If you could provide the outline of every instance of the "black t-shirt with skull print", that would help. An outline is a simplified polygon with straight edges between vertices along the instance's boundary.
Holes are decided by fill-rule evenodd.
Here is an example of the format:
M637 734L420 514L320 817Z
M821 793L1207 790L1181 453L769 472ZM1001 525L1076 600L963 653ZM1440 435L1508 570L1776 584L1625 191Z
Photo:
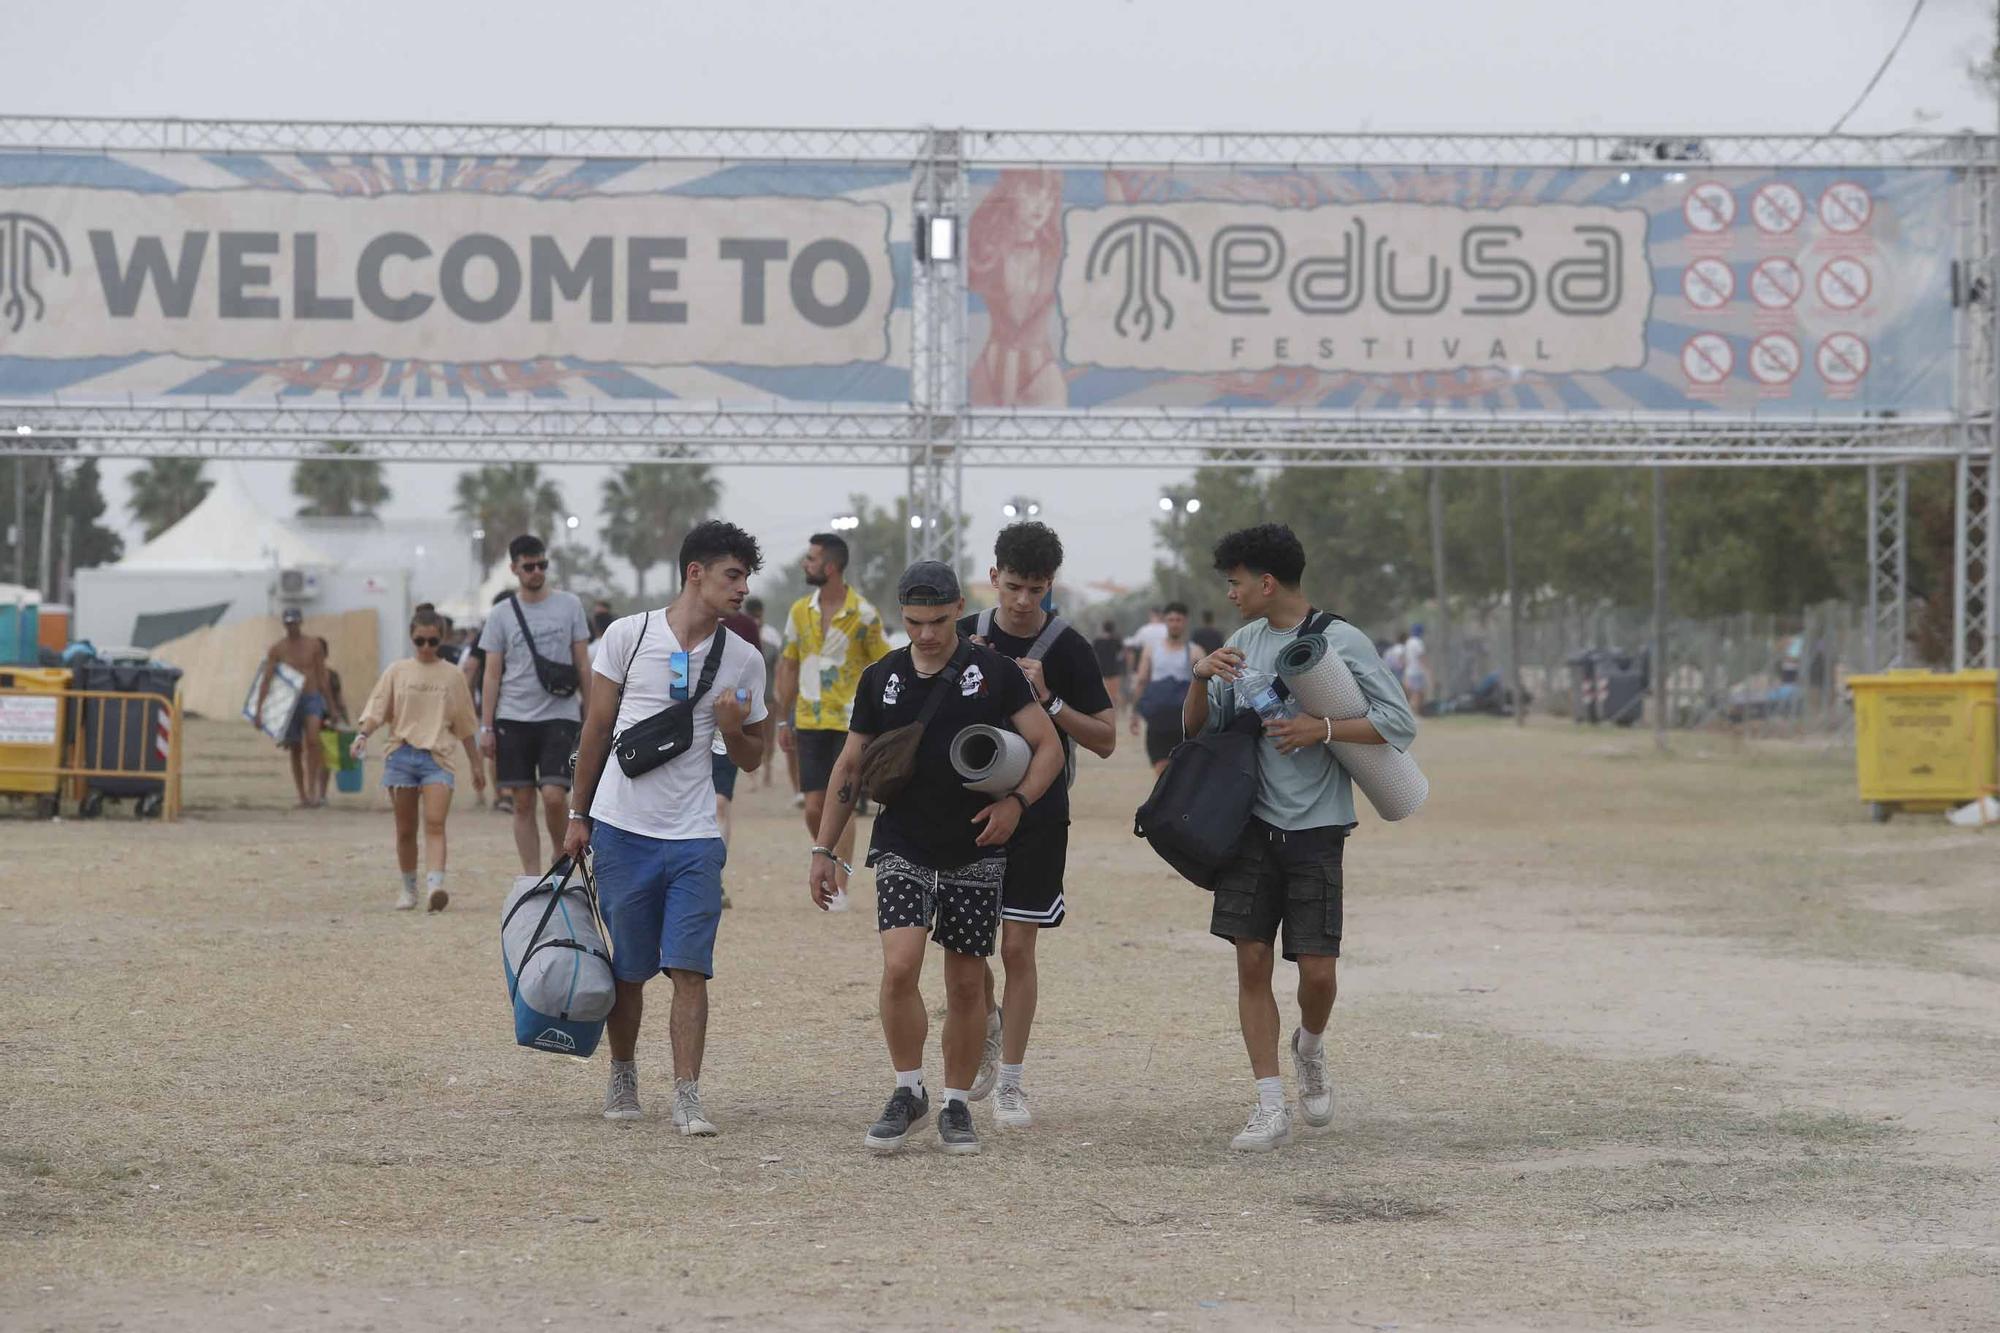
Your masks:
M975 845L981 828L971 818L993 800L984 794L967 791L950 762L950 746L959 732L972 725L1005 726L1015 713L1034 702L1031 691L1017 664L988 648L974 644L966 667L933 718L918 749L915 773L893 804L885 803L874 825L871 854L889 852L931 869L951 870L1004 851ZM937 677L918 677L909 648L897 650L865 669L857 689L849 730L872 738L917 721Z

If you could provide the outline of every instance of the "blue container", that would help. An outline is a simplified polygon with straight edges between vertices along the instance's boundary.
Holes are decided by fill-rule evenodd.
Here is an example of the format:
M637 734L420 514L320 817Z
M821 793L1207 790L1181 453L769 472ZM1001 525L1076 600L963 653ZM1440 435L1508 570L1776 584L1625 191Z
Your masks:
M360 793L363 789L363 762L356 762L350 767L337 770L335 774L335 786L338 791L349 794Z
M0 604L0 664L13 665L36 665L39 660L39 604L5 602Z

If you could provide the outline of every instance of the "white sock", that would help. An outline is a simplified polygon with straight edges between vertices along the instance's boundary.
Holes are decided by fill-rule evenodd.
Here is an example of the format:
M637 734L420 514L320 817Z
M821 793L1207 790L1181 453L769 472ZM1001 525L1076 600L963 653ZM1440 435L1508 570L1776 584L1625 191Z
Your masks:
M628 1061L622 1061L618 1060L614 1057L611 1061L613 1068L636 1069L636 1059Z
M999 1066L998 1082L1000 1087L1020 1089L1022 1081L1023 1064L1010 1064L1003 1062Z
M897 1088L908 1088L920 1095L924 1093L923 1071L919 1068L911 1071L897 1071Z
M1321 1054L1323 1049L1323 1033L1312 1033L1301 1027L1297 1030L1298 1050L1302 1056L1315 1057Z
M969 1104L969 1091L965 1090L946 1088L943 1093L944 1104L948 1106L953 1101Z
M676 1077L675 1086L677 1094L684 1091L689 1093L699 1098L699 1079L683 1079Z
M1284 1103L1283 1081L1281 1076L1256 1079L1259 1106L1263 1109L1277 1109L1282 1107Z
M416 871L402 872L402 881L405 889L413 892L416 884Z
M436 890L443 886L446 873L442 870L432 870L427 873L426 879L427 887L431 890Z

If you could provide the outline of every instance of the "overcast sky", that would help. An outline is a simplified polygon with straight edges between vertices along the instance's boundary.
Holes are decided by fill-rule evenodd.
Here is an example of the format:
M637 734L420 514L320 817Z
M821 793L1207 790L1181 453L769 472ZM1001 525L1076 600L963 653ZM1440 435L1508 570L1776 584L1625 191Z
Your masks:
M505 0L347 0L333 7L275 0L65 0L65 4L9 4L0 113L262 118L834 126L924 124L1058 128L1291 130L1824 131L1860 92L1910 13L1909 0L1648 0L1402 0L1397 5L1257 0L1037 0L968 4L737 0L701 5L622 0L566 5ZM966 487L975 556L985 555L1007 495L1036 494L1067 541L1070 578L1142 581L1151 563L1149 518L1168 473L973 471ZM1860 132L1993 127L1994 111L1964 71L1992 40L1991 0L1928 0L1904 49L1849 128ZM850 490L890 501L904 486L900 469L832 469L810 473L727 469L723 508L780 554L794 550ZM450 471L413 465L392 468L393 514L438 512L449 503ZM557 475L591 534L603 469L574 467ZM246 467L252 485L274 506L287 505L285 466ZM111 500L122 514L125 466L114 466Z

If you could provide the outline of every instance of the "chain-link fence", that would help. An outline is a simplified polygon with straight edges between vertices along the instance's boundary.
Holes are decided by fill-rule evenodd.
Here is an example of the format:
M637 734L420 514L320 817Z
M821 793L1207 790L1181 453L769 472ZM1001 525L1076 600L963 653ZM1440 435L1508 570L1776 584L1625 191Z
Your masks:
M1669 724L1678 727L1731 726L1762 734L1839 732L1852 725L1844 681L1866 669L1865 613L1831 601L1788 615L1748 613L1708 619L1669 620L1666 681ZM1540 605L1520 618L1520 674L1533 711L1588 721L1651 725L1651 612L1606 606L1557 603ZM1505 711L1509 619L1504 608L1455 617L1445 698L1456 706Z

